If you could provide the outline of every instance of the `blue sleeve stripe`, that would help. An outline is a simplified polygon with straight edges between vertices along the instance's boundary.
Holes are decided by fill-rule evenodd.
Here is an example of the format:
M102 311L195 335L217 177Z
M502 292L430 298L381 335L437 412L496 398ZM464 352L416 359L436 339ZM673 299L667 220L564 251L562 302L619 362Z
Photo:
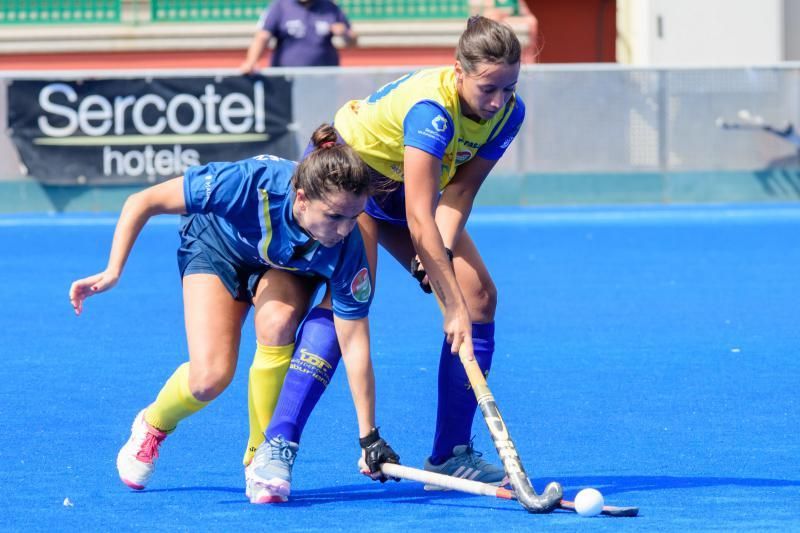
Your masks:
M405 146L411 146L422 150L439 159L443 158L447 146L451 141L454 135L454 125L451 115L440 103L428 99L418 101L409 109L403 122L404 137L403 141ZM440 115L446 122L445 131L432 131L433 123ZM423 128L429 131L433 136L418 134Z
M192 202L192 198L189 187L190 173L189 175L190 170L184 173L183 180L183 193L184 197L185 209L187 213L191 213Z
M196 188L196 184L198 176L207 172L208 164L201 166L192 166L185 170L183 177L184 179L183 188L186 213L200 213L204 209Z
M424 99L419 101L414 104L411 109L415 107L420 104L428 104L432 105L438 109L444 116L444 117L448 119L448 123L452 129L453 123L452 118L448 110L440 103L436 101L428 99Z
M505 152L512 139L516 136L524 120L525 112L524 102L520 99L516 97L515 104L512 110L506 109L506 115L503 120L499 121L493 130L486 144L479 149L476 155L488 160L499 160Z
M425 143L419 139L413 139L408 141L403 145L413 147L421 150L433 156L438 159L443 159L444 155L444 150L439 146L434 145Z
M499 132L499 129L507 123L507 120L511 120L509 116L513 110L511 109L516 110L517 106L517 99L515 95L514 100L514 106L505 106L503 117L494 127L487 139L489 142L493 140Z

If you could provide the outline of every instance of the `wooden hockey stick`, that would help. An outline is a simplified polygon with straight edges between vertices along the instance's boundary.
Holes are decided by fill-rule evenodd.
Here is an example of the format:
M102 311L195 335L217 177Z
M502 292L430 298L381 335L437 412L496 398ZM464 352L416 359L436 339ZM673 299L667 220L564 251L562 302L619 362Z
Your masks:
M511 500L517 499L515 491L471 480L449 476L396 464L385 463L380 468L385 475L440 487L465 493L498 498L498 499ZM603 506L601 514L618 517L633 517L638 515L639 508L633 507ZM556 509L575 512L574 502L561 500Z

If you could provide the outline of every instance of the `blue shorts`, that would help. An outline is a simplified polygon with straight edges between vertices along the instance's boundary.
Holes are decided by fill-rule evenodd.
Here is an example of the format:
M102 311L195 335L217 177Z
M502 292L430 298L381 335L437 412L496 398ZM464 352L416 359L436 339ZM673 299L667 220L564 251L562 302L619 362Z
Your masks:
M373 218L382 221L398 226L407 227L407 223L405 207L405 191L404 186L401 182L396 189L390 192L376 195L368 199L365 209L365 212Z
M235 300L252 304L259 280L269 269L267 265L247 263L236 259L236 255L229 250L217 233L207 215L183 215L180 233L181 241L177 256L181 278L191 274L202 273L213 274L217 276Z

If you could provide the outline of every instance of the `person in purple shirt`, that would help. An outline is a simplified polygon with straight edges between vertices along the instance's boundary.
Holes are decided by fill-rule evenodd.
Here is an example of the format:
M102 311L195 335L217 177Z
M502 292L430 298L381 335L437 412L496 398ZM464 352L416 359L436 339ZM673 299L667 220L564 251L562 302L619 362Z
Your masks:
M332 36L340 36L348 47L355 45L357 37L343 11L331 0L273 0L260 18L257 31L248 50L246 58L239 69L247 75L257 69L258 62L271 39L276 39L271 62L272 67L329 66L339 66L339 54L332 42Z

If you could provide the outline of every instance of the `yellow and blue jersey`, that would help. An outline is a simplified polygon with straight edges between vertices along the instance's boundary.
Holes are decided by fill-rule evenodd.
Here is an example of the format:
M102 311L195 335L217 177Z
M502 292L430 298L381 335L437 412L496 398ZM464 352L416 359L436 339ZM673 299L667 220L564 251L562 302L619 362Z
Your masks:
M403 155L405 146L414 146L442 160L442 168L438 184L441 191L452 180L458 167L476 156L491 160L499 159L516 135L524 119L525 109L523 101L516 94L491 120L475 121L462 115L453 66L418 71L404 76L384 86L366 99L350 101L336 113L334 125L344 141L358 152L368 165L386 177L399 182L403 182Z
M210 232L201 233L198 238L210 240L217 248L224 247L224 252L238 263L251 267L261 266L286 270L302 275L322 277L329 280L332 291L334 313L341 318L356 319L367 315L372 296L368 264L360 232L355 230L336 246L328 248L312 242L293 217L294 190L290 182L297 163L272 156L266 155L233 163L210 163L189 168L184 175L184 196L187 213L206 216Z

